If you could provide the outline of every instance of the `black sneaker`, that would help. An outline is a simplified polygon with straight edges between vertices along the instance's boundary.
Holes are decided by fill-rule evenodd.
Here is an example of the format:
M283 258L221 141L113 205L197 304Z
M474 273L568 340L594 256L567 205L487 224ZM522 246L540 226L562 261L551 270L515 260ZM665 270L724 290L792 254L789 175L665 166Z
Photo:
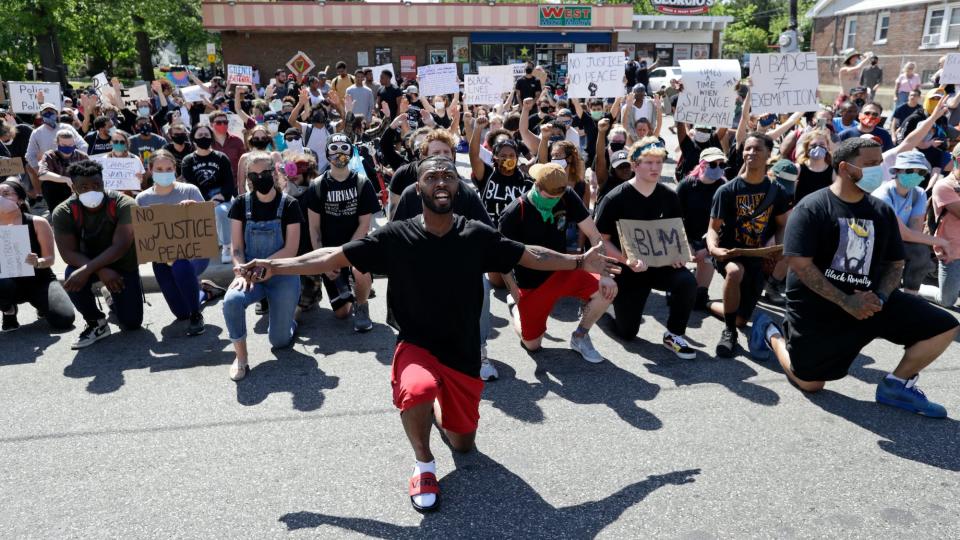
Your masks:
M102 339L108 337L111 333L111 329L105 319L98 322L87 322L87 326L81 333L77 340L72 343L71 348L75 350L85 348Z
M696 354L695 350L691 348L684 337L680 335L673 334L668 331L663 334L663 345L669 350L675 354L678 358L683 359L692 360L696 358Z
M254 310L256 315L263 315L269 313L269 305L267 300L263 298L256 306Z
M203 334L205 331L205 322L203 316L199 311L190 315L189 320L189 325L187 331L187 336L197 336Z
M9 332L18 329L20 326L17 317L18 310L15 306L10 313L3 313L2 320L2 328L0 331L5 332Z
M721 334L721 338L716 347L716 356L724 358L730 358L734 357L735 350L737 342L737 335L736 331L724 328Z

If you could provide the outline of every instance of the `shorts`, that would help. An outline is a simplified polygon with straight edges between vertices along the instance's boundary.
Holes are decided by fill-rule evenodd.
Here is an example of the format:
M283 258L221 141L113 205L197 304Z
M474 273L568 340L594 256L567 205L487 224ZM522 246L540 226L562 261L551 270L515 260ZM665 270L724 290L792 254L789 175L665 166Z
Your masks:
M348 303L352 303L355 299L350 282L352 272L350 267L340 268L340 273L336 279L332 280L322 273L321 276L332 310L336 311L341 307Z
M788 309L784 330L793 371L798 378L807 381L827 381L838 380L846 376L850 366L865 346L875 339L880 338L907 348L915 344L943 333L960 324L950 313L919 298L897 290L892 293L880 312L860 322L847 314L815 317L812 321L797 321Z
M761 296L765 283L765 279L763 269L764 259L755 257L738 257L722 261L714 260L714 267L722 277L726 277L726 264L732 262L739 263L744 269L744 277L740 286L740 302L736 314L746 320L750 320L755 307Z
M479 420L479 405L484 385L483 381L444 365L430 351L411 343L401 341L397 344L392 364L391 381L394 404L401 412L426 402L438 401L441 409L442 427L451 432L462 434L474 433L477 429Z
M520 297L517 306L521 322L522 338L528 341L538 338L546 332L546 322L556 302L563 297L573 297L588 301L599 289L600 275L590 273L583 270L566 270L554 272L546 281L536 288L519 290Z

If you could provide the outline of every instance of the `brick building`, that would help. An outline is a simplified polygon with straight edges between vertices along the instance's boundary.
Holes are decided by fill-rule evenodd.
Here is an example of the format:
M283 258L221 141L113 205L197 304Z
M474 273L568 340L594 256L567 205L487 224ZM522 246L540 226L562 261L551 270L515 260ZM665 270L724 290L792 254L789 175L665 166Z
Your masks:
M960 3L924 0L820 0L807 14L814 22L810 49L816 52L820 60L820 81L826 84L837 84L837 74L844 50L854 49L860 52L873 51L879 58L879 65L884 71L884 84L891 85L907 61L914 61L925 85L937 68L938 58L950 52L957 52L960 41Z

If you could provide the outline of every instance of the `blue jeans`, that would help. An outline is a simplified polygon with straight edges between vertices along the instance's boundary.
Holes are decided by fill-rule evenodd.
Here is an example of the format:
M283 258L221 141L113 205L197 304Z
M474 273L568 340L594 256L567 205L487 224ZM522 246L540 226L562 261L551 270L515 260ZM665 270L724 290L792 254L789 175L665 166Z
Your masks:
M143 296L140 278L138 271L132 272L119 272L123 279L124 289L117 293L111 293L112 303L112 309L116 314L120 327L124 330L135 330L141 327L143 318ZM96 322L107 316L98 308L91 285L100 279L94 274L77 292L67 292L72 302L85 321L90 322ZM64 277L68 279L77 268L68 265Z
M223 302L223 310L229 339L234 342L245 339L247 334L245 311L247 307L265 298L270 302L268 335L271 346L278 348L289 346L292 340L296 324L294 320L294 311L298 303L300 294L300 276L275 276L265 282L255 284L251 290L246 292L235 289L228 290Z
M221 246L231 246L231 221L228 215L232 204L233 203L230 201L218 204L215 208L215 214L218 242Z
M941 306L948 307L954 307L960 294L960 259L947 263L939 262L939 297L938 302Z
M908 92L897 92L897 96L896 101L894 108L896 108L908 102L909 94Z
M200 291L199 277L209 265L209 259L199 259L197 260L178 260L170 264L153 263L153 268L156 279L166 302L176 318L183 319L200 311L200 305L204 298L204 294Z
M480 317L480 330L481 346L485 346L489 336L492 326L490 308L490 299L491 285L485 273L482 279L483 283L483 302Z

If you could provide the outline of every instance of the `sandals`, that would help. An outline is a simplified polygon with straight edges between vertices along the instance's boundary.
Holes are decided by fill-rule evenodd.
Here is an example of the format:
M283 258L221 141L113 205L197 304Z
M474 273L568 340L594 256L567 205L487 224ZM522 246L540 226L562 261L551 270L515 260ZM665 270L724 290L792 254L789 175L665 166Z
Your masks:
M235 360L230 368L229 372L229 376L232 381L238 382L246 377L250 370L249 364L244 364L243 367L239 367L237 362Z
M206 296L205 302L211 302L225 295L227 291L226 289L218 285L213 281L204 279L200 281L200 287Z
M409 480L409 492L411 504L417 512L431 512L437 510L440 505L440 495L439 484L434 473L427 472L417 475L411 476ZM436 498L434 504L428 507L421 506L414 502L414 496L423 494L435 494Z

